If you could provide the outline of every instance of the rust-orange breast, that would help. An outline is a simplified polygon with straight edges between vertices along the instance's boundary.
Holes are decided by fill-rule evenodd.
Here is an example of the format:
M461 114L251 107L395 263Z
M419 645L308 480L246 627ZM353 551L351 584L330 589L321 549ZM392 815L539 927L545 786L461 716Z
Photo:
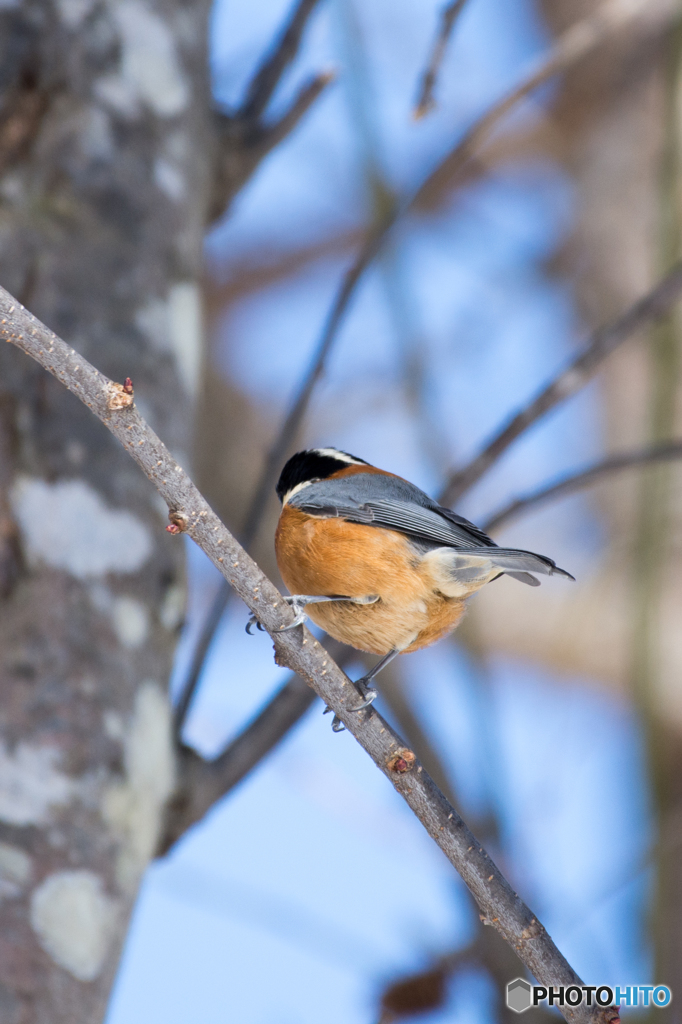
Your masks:
M463 612L464 601L446 598L435 589L428 570L422 565L419 554L404 535L392 530L350 523L341 519L312 517L289 505L284 505L275 537L277 561L284 582L292 594L357 597L379 596L380 601L370 605L358 605L342 602L307 606L307 611L311 619L337 639L358 649L380 654L393 650L414 650L433 642L455 628Z

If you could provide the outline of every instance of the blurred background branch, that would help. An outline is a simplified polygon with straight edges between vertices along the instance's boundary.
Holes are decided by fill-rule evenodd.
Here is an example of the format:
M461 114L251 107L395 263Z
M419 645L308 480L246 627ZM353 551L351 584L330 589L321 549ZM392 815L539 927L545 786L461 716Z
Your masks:
M494 464L512 443L558 403L564 401L585 385L602 361L635 333L666 315L682 293L682 264L677 264L653 289L613 323L598 330L579 355L524 408L519 410L466 467L451 474L439 500L445 505L454 505Z
M234 111L215 109L213 113L217 144L209 214L209 224L226 214L233 199L265 157L291 133L321 93L334 78L330 72L317 73L301 87L286 111L273 121L265 122L263 116L286 71L298 55L304 32L319 0L298 0L283 32L250 81L242 104Z
M438 74L446 52L447 46L457 20L461 13L467 0L453 0L442 9L440 16L440 23L427 66L423 74L414 113L415 119L426 115L435 106L434 91Z
M549 501L567 496L614 474L628 469L642 467L652 463L664 462L682 458L682 442L666 442L641 451L631 452L609 457L577 473L568 475L557 481L515 499L483 522L482 527L486 532L498 529L519 516Z

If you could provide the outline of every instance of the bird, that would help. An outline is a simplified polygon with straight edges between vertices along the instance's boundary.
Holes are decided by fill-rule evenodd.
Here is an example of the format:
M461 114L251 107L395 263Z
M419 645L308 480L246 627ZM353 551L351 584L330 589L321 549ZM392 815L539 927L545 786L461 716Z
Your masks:
M413 483L337 448L327 447L298 451L284 465L275 490L282 506L275 536L275 552L280 575L290 594L285 599L297 615L285 631L301 625L307 617L336 639L360 651L381 655L381 660L364 676L354 682L363 700L354 712L369 706L378 694L370 682L395 656L425 648L453 631L463 616L467 599L482 587L505 574L527 585L540 585L533 572L575 579L548 557L528 551L500 547L478 527L450 509L441 506ZM332 726L336 732L344 728L336 715ZM256 619L253 615L246 626L249 632Z

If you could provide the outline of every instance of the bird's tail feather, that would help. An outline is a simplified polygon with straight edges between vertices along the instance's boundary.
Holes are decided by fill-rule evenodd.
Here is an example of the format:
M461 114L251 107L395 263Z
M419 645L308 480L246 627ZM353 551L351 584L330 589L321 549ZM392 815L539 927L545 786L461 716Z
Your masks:
M519 573L524 570L549 575L557 574L575 580L571 574L557 566L553 560L546 556L522 550L495 547L491 549L485 549L485 556L491 560L494 565L504 570L510 575L515 572ZM478 550L472 549L466 554L482 554L480 547ZM459 549L460 554L465 552Z

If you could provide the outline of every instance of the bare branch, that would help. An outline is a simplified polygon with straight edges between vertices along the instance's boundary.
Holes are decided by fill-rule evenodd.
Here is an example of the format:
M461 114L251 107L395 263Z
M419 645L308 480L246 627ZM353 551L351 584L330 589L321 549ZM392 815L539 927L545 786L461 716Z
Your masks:
M279 120L271 123L245 116L240 110L235 114L216 109L212 112L218 143L218 154L208 215L208 222L212 223L224 214L231 200L253 173L262 160L292 131L319 95L333 79L333 74L325 72L312 77L300 90L288 109Z
M515 87L492 106L475 122L423 183L410 205L417 206L434 190L439 191L445 181L452 187L475 153L503 120L523 99L551 78L572 66L646 10L646 0L606 0L595 13L579 21L560 36L548 53L538 61Z
M177 745L182 746L182 732L197 689L202 669L212 642L230 597L231 589L225 579L221 580L193 651L189 669L173 709L173 734ZM249 545L244 543L245 550L249 550Z
M301 719L316 700L316 695L304 681L293 673L275 694L231 742L218 757L211 761L206 761L193 750L182 743L175 726L176 749L178 758L178 782L176 794L167 811L163 834L160 840L156 856L163 856L192 825L197 823L215 803L226 795L277 746L284 737ZM356 652L328 637L326 650L342 669Z
M618 472L628 469L659 462L676 460L682 458L682 441L656 445L639 451L608 457L580 472L562 477L554 483L523 495L511 502L486 520L482 527L486 532L496 529L532 509L553 500L576 492Z
M281 595L220 521L198 490L136 409L129 380L123 386L110 381L0 288L0 336L23 350L57 378L101 420L146 474L169 506L170 532L186 532L194 539L273 638L277 663L288 666L310 685L341 720L410 807L462 877L485 916L515 950L528 969L544 985L573 985L582 983L536 917L521 900L410 751L377 712L370 708L354 714L358 691L307 629L301 628L282 633L280 628L293 622L293 614ZM604 1021L608 1012L596 1007L563 1007L560 1012L571 1022Z
M311 707L316 700L316 693L301 679L294 674L255 717L215 760L208 762L185 744L178 748L178 787L166 813L164 830L155 856L163 856L188 829L202 819L209 809L229 792L266 757Z
M285 71L298 54L304 30L318 0L299 0L283 33L250 82L244 102L237 110L214 110L213 115L217 141L216 157L207 222L212 223L224 214L232 199L269 152L289 134L333 77L329 72L316 75L302 87L286 113L276 122L269 124L262 119L266 108Z
M253 121L258 120L266 108L285 71L297 56L305 28L318 0L299 0L285 29L271 52L265 59L251 81L245 98L240 110L240 115L245 119Z
M562 371L527 405L517 412L468 465L452 474L440 498L443 504L452 505L481 478L515 440L547 412L582 388L605 358L637 331L657 321L669 311L682 294L682 263L678 263L654 289L636 303L614 322L597 330L579 356Z
M274 123L268 126L265 135L267 147L260 158L281 142L295 127L326 86L332 82L335 76L333 72L324 72L316 75L303 85L286 112Z
M453 0L442 9L440 17L440 24L428 63L422 77L418 98L414 112L415 120L423 117L435 107L435 102L433 94L437 78L453 28L467 0Z

